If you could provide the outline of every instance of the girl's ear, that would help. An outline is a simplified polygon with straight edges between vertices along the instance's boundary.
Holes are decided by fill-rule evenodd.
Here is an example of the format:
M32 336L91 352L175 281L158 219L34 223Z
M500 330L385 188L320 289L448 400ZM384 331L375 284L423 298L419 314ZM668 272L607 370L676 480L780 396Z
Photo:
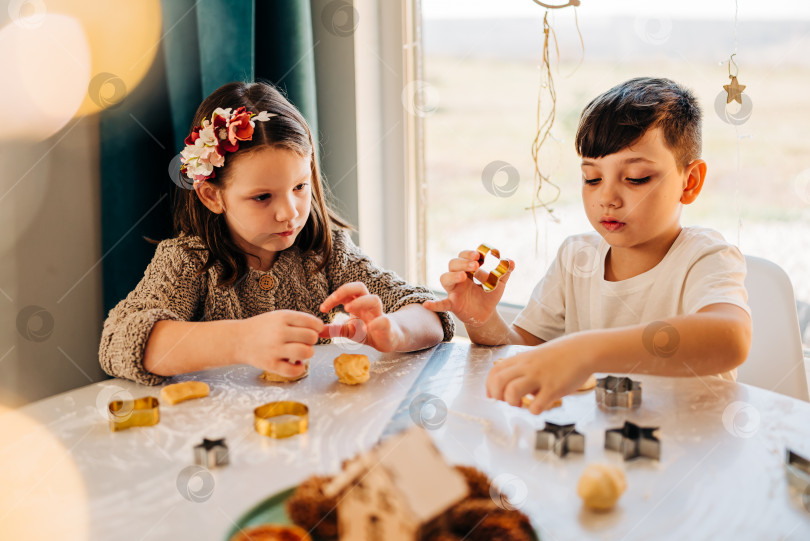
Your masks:
M689 204L695 201L702 189L706 174L707 168L706 163L703 159L698 159L689 164L684 172L685 176L683 193L680 201L684 204Z
M212 212L216 214L224 213L225 207L223 203L220 190L207 181L200 181L197 185L195 189L200 201Z

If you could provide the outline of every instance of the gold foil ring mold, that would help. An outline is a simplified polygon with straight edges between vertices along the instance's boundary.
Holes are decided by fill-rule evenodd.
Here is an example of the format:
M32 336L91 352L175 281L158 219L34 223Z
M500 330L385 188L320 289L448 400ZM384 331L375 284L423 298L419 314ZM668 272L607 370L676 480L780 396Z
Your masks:
M501 258L499 250L490 247L482 243L477 249L479 256L478 260L479 266L483 264L487 254L491 254L499 259L497 267L491 271L484 282L479 282L475 277L474 272L467 272L468 276L477 284L481 286L487 292L494 290L497 286L500 279L509 270L510 264L510 260Z
M254 409L254 427L257 432L265 436L278 439L285 438L298 434L306 433L308 428L308 407L303 403L292 401L279 401L267 403ZM287 416L295 416L293 420Z

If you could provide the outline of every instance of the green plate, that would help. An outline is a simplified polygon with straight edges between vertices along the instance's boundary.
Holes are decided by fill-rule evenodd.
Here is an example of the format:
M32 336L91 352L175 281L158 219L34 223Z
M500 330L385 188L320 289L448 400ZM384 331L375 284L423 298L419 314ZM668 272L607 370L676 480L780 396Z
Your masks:
M294 486L277 493L258 503L237 520L235 526L231 529L225 540L228 541L240 530L268 523L287 525L292 525L294 524L288 516L286 512L286 502L298 486Z

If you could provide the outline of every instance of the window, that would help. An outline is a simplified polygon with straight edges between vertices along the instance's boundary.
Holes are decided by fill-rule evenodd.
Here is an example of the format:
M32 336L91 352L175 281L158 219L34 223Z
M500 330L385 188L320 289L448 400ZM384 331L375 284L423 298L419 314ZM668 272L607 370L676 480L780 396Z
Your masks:
M541 151L541 168L560 189L559 199L551 205L556 222L542 209L527 211L534 190L531 146L535 133L544 9L529 0L472 1L422 0L423 108L427 194L425 199L427 284L441 291L439 277L455 254L486 241L518 265L502 301L523 306L567 235L592 230L582 210L580 195L581 174L573 140L580 111L593 97L623 80L642 75L670 77L694 90L703 108L704 158L709 166L705 186L696 203L685 207L681 223L715 228L745 253L768 258L786 269L793 282L800 309L810 310L810 220L810 137L806 135L810 114L805 87L810 78L810 64L805 53L810 32L810 6L797 0L757 5L740 3L736 28L734 2L710 3L687 0L676 4L642 1L604 2L584 0L576 12L584 43L584 56L571 7L548 12L559 44L559 64L552 49L552 70L556 92L556 120L550 138ZM739 79L751 101L752 112L745 122L723 120L714 105L729 80L729 55L735 52ZM543 188L541 198L549 200L555 191ZM746 113L731 106L726 110L743 118Z

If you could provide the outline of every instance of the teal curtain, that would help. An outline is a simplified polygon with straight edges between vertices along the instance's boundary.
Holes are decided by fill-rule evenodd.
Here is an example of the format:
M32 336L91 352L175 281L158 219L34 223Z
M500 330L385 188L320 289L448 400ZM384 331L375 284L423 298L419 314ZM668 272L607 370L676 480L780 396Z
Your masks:
M101 205L103 288L105 314L137 285L156 248L143 237L159 240L171 237L171 196L174 186L169 175L169 164L181 150L195 110L204 98L221 85L231 81L265 80L278 86L302 112L317 135L317 115L311 6L309 0L162 0L163 30L158 53L146 78L115 107L103 112L100 119L101 159Z

